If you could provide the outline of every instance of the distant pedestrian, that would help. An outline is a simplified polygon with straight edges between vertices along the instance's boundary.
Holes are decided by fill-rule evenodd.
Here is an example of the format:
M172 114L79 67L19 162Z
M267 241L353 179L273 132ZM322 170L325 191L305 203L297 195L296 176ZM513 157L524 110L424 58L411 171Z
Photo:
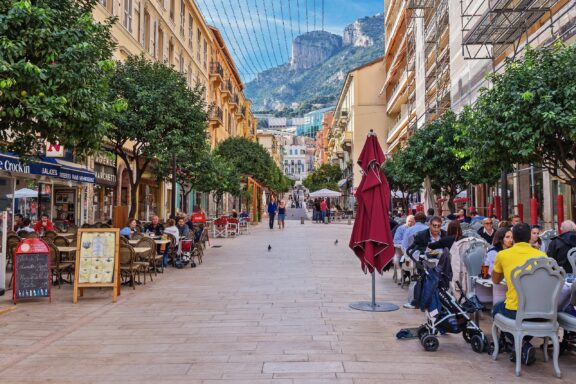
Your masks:
M268 205L268 209L267 209L269 217L269 228L272 229L274 228L274 221L277 209L277 206L274 197L271 197L269 202Z
M284 229L285 225L286 207L286 205L284 201L280 201L279 203L278 210L278 221L279 229Z
M316 198L314 201L315 222L318 223L321 221L321 216L320 203L320 199Z
M322 200L320 203L321 218L322 222L326 222L326 218L327 212L328 207L326 199L322 199Z

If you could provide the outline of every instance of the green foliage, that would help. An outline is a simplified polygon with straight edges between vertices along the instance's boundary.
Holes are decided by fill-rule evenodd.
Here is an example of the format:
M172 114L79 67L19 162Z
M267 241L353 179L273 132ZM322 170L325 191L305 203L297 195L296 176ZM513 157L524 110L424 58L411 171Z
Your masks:
M207 119L204 89L200 87L189 89L184 76L173 69L157 62L152 62L141 56L130 56L125 62L118 64L110 85L110 99L120 98L125 101L127 107L113 113L110 118L113 126L109 133L108 138L118 156L124 160L132 188L133 199L130 215L135 214L135 193L142 176L154 159L158 162L157 171L169 175L172 158L176 152L177 161L187 168L191 168L205 156L207 145L206 127Z
M316 169L306 177L303 181L303 185L307 188L312 192L322 189L328 189L336 191L338 190L338 181L342 179L342 171L339 166L335 165L327 164L323 164L318 168Z
M112 20L96 24L91 15L97 0L44 0L40 1L20 0L2 0L0 7L0 148L23 154L36 154L44 144L39 138L74 149L77 155L89 153L98 148L107 129L105 114L118 101L113 99L106 102L108 79L114 67L111 57L114 47L110 34Z
M414 174L412 169L408 165L406 159L406 151L398 151L394 156L387 159L382 166L382 169L388 181L391 190L397 190L407 194L415 193L419 191L422 185L422 180L419 175Z
M510 168L514 163L537 164L549 170L551 174L567 182L576 190L576 168L574 164L576 157L576 82L576 47L557 43L549 47L534 49L528 48L524 57L520 60L507 62L504 73L497 73L490 76L492 87L488 89L483 89L475 107L475 124L470 126L465 135L469 142L475 144L476 151L471 151L469 166Z
M452 201L458 193L466 188L468 181L463 170L466 160L459 154L460 150L459 143L457 139L459 134L457 115L449 109L444 114L421 129L417 130L409 140L407 146L403 151L403 162L408 174L413 175L421 182L428 176L431 182L432 188L437 192L443 192L448 196L450 209L455 210Z
M288 191L287 183L280 170L266 149L260 144L241 137L233 137L225 140L219 144L215 151L215 153L231 164L236 170L238 174L243 175L251 176L260 183L265 185L276 192Z

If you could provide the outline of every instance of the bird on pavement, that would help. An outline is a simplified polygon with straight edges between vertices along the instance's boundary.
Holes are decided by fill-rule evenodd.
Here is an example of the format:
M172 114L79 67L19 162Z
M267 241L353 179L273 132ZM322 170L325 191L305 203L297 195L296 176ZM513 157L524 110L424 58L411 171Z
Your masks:
M336 239L334 243L334 245L338 245L338 239Z
M271 251L272 248L271 245L268 245L268 251Z

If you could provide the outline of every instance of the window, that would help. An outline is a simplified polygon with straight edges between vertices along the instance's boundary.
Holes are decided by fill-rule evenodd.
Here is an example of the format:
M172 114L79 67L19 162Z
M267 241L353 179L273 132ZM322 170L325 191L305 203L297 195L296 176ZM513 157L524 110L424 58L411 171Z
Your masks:
M185 68L184 58L182 52L183 51L180 51L179 60L180 69L180 73L184 74L184 66Z
M193 37L194 31L193 18L191 14L189 14L188 33L189 34L188 39L189 48L190 48L193 53Z
M183 37L184 36L185 30L185 5L184 0L181 0L180 3L180 33Z
M156 59L157 57L157 46L158 32L157 23L158 22L154 21L153 26L153 32L152 30L153 36L152 48L153 50L152 54Z
M99 0L99 3L110 13L112 13L113 9L113 0Z
M207 45L207 41L204 41L204 62L204 66L206 70L208 69L207 66L207 54L208 50Z
M169 9L170 14L170 18L173 22L174 21L175 13L175 0L170 0L170 11Z
M146 51L150 52L150 16L148 12L145 12L144 19L144 46L146 50Z
M294 154L293 153L292 149L290 149L289 152L290 155Z
M192 84L192 69L190 65L188 65L187 72L187 80L190 87Z
M168 64L170 67L173 63L174 59L174 46L172 42L169 42L169 47Z
M158 30L158 49L157 56L156 56L160 62L163 62L164 60L164 47L163 49L164 34L163 30L160 28Z
M123 26L130 32L132 32L132 0L124 0L124 15Z
M201 57L201 39L202 37L200 29L198 27L197 32L197 59L198 63L200 63Z

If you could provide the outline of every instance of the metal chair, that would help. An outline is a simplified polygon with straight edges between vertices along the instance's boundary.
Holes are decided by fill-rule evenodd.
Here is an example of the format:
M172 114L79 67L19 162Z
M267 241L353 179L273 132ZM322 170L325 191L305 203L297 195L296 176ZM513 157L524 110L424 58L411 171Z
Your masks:
M223 218L219 218L221 219L214 220L212 227L213 229L213 236L214 238L221 237L226 237L228 236L227 225L227 220Z
M474 243L464 252L463 259L464 265L466 269L466 289L468 298L475 295L475 286L476 280L478 276L481 272L481 268L483 263L486 258L486 250L481 246L475 245Z
M511 319L499 314L494 317L492 332L494 340L498 340L498 330L505 331L513 334L515 346L515 352L517 357L515 370L516 376L520 376L521 368L521 354L523 339L526 336L544 337L544 360L548 361L547 338L552 339L554 348L553 353L553 363L555 375L561 378L561 372L558 365L558 358L560 350L558 335L558 302L564 281L565 272L553 259L545 257L528 259L524 265L514 268L511 273L511 282L516 289L518 297L518 307L515 319ZM492 358L496 360L499 350L499 343L495 342Z
M564 331L564 335L563 339L561 343L561 349L564 350L568 348L569 342L567 332L576 332L576 317L568 313L564 312L558 312L558 321L559 325ZM571 292L570 305L576 307L576 282L574 282L571 288Z
M573 247L568 251L567 258L571 266L573 275L574 274L576 274L576 247Z

